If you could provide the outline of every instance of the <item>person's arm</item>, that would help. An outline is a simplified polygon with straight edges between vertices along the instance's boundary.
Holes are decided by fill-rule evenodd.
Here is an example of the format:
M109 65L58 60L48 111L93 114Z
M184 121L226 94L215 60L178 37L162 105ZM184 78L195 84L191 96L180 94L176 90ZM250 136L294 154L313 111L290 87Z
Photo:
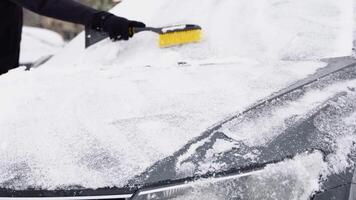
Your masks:
M122 39L126 40L133 36L129 31L129 27L145 27L145 24L141 22L131 21L125 18L119 17L107 12L97 10L82 4L73 0L9 0L20 6L24 7L38 14L62 20L74 23L81 24L96 30L100 31L107 32L112 40L118 40Z
M9 0L22 7L24 7L38 14L58 19L74 23L85 25L89 25L94 15L100 11L94 9L72 0Z

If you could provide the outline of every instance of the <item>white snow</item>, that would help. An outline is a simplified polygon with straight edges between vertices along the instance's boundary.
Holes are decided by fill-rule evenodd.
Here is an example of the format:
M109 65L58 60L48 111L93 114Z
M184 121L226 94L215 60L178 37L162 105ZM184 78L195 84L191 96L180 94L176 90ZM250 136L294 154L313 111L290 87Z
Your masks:
M65 43L63 39L59 34L52 31L40 28L30 27L25 26L23 29L21 45L20 63L32 63L44 56L50 55L54 55L56 53L64 47Z
M20 68L0 77L0 139L0 183L20 173L19 184L13 184L20 189L28 185L49 188L66 185L81 185L85 187L122 186L133 176L143 171L156 161L170 155L210 126L231 114L242 110L256 101L305 77L326 64L312 59L350 54L352 43L352 0L245 0L207 1L194 0L150 1L128 0L116 7L113 12L121 16L144 21L147 25L160 26L174 24L195 23L203 26L204 38L203 43L163 49L157 48L157 37L152 33L139 33L131 41L111 43L108 39L84 51L83 33L53 59L40 68L27 72ZM177 62L188 62L187 66L179 66Z

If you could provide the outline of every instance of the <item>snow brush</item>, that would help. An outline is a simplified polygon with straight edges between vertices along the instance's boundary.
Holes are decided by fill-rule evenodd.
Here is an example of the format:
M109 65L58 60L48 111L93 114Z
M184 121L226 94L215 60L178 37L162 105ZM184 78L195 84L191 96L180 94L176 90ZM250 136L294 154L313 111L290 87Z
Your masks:
M202 29L199 25L188 24L186 25L181 25L171 26L156 28L152 27L136 28L130 28L129 31L132 35L142 32L146 31L150 31L159 34L159 47L163 48L168 47L180 45L184 44L197 42L201 41L202 37ZM101 32L88 28L85 31L86 40L85 38L85 47L87 48L92 45L108 37L108 33Z

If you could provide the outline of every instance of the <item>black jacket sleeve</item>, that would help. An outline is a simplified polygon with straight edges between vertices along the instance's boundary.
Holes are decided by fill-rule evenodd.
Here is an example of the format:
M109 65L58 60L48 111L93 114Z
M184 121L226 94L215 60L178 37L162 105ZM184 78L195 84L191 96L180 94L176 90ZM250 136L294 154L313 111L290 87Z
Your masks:
M98 13L99 11L79 3L73 0L9 0L18 5L26 8L38 14L58 19L70 22L84 25L88 25L90 24L94 14Z

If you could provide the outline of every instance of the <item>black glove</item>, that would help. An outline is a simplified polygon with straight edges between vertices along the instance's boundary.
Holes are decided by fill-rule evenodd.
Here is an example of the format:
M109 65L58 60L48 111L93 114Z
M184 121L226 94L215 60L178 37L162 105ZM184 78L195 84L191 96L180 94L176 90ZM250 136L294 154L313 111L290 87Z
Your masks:
M131 36L132 38L133 34L131 30L130 32L130 28L141 27L145 27L145 23L135 21L131 21L125 18L119 17L107 12L99 12L94 15L92 22L91 27L96 30L108 33L109 37L114 41L123 39L124 40L128 40Z

